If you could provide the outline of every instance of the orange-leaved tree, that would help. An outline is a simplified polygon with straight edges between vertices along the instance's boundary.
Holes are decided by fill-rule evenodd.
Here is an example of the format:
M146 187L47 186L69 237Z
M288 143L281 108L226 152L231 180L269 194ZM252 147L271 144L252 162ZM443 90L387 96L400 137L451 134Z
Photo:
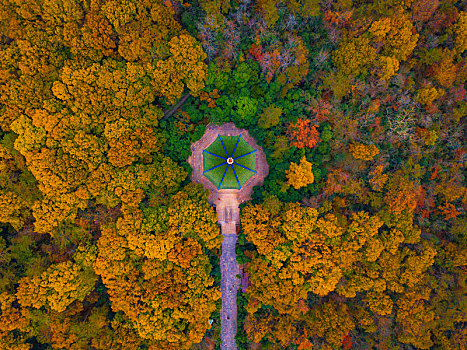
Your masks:
M294 124L290 124L288 128L288 137L290 141L291 146L299 148L307 147L312 148L316 146L320 142L319 133L315 125L313 125L312 121L308 119L300 119Z
M352 155L355 159L359 159L367 161L372 160L378 153L379 155L379 149L374 145L366 145L359 143L353 143L349 146L349 150Z

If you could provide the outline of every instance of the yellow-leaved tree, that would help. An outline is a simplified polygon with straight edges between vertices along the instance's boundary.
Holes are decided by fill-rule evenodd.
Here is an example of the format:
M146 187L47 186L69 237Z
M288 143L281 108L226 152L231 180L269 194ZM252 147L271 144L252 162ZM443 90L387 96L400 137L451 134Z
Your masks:
M220 247L222 240L217 223L217 218L214 210L206 201L207 194L198 185L190 184L182 191L174 195L166 205L151 206L138 208L142 197L127 192L128 199L122 199L123 203L122 211L124 216L118 219L116 223L104 226L98 242L98 255L93 267L108 289L113 312L122 311L129 319L140 337L147 340L157 349L189 349L193 344L201 342L205 332L209 326L208 319L216 309L216 302L220 297L220 290L213 286L214 280L210 274L211 267L208 256L203 254L204 249L216 249Z
M183 91L185 83L192 95L197 96L204 87L204 83L207 77L207 66L204 62L207 56L203 51L200 43L189 35L185 34L171 38L169 45L170 57L163 61L159 61L151 72L153 79L152 83L156 91L173 103L180 97Z
M296 303L310 292L323 297L334 290L341 279L363 255L379 254L381 248L372 246L371 239L376 236L383 222L378 216L372 216L364 212L355 213L347 220L329 213L320 218L317 209L301 206L297 203L281 204L280 210L276 210L264 205L247 205L242 212L242 227L247 239L257 246L258 252L249 264L250 284L247 291L252 300L256 300L265 305L272 305L281 313L294 313Z
M46 305L51 309L58 312L62 312L72 303L77 300L81 301L92 291L97 280L97 276L90 267L84 269L77 264L70 261L66 261L49 267L41 276L33 277L25 277L20 280L16 295L20 304L24 307L31 306L35 308L39 308Z
M314 182L314 175L312 171L312 163L308 161L304 155L301 159L299 164L292 162L291 163L289 168L286 172L287 180L287 184L290 185L296 189L298 189L308 185Z

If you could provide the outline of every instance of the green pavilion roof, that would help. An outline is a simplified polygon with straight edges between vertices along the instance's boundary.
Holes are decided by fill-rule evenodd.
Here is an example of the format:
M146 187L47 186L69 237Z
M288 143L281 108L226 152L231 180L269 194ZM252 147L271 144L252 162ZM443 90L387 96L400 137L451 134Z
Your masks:
M203 175L207 178L219 189L240 189L256 172L255 160L256 158L256 150L243 139L241 135L235 136L227 136L219 135L203 152Z

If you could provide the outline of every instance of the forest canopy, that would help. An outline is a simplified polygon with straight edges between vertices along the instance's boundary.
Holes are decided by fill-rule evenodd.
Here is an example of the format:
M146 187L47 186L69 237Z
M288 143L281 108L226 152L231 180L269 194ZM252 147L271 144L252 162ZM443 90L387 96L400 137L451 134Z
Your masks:
M254 189L251 201L241 206L241 221L236 252L244 276L238 295L237 345L239 349L463 349L467 343L466 312L467 226L466 147L467 83L467 4L460 0L232 0L0 0L0 349L117 349L140 350L220 349L220 257L222 240L215 210L207 201L208 192L190 180L190 145L200 139L209 124L234 123L236 127L246 129L264 151L270 170L262 186Z

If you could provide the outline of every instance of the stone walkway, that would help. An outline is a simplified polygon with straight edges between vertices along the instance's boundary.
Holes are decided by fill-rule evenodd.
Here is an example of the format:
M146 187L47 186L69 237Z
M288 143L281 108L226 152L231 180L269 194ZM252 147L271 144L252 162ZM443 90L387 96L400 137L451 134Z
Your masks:
M235 247L238 235L229 233L227 229L226 235L222 229L223 232L224 240L222 244L222 254L220 259L221 275L222 273L221 284L222 301L221 320L221 350L236 350L237 348L235 338L237 330L237 291L240 280L235 276L240 273L238 264L236 260Z
M221 350L237 350L235 338L237 330L237 291L242 281L236 276L240 273L240 267L237 263L235 249L237 238L236 228L240 221L239 204L251 199L253 187L262 184L269 171L269 167L263 150L249 134L246 130L236 128L232 122L222 125L209 124L203 137L191 146L192 153L188 159L188 163L193 167L192 181L202 184L207 189L211 191L208 199L209 203L215 205L222 234L224 238L222 245L222 253L220 258L222 303L221 318ZM257 173L244 184L240 190L218 190L203 174L203 158L202 151L206 148L217 138L219 134L230 136L240 135L257 151L255 161ZM248 284L248 280L243 279L244 283Z
M220 199L216 205L216 209L221 230L224 240L222 244L222 253L220 258L221 278L222 307L221 312L221 350L237 350L235 339L237 328L237 290L241 281L236 277L240 272L239 266L236 260L235 248L237 239L236 227L239 220L239 211L237 199L238 192L228 191L220 192Z

